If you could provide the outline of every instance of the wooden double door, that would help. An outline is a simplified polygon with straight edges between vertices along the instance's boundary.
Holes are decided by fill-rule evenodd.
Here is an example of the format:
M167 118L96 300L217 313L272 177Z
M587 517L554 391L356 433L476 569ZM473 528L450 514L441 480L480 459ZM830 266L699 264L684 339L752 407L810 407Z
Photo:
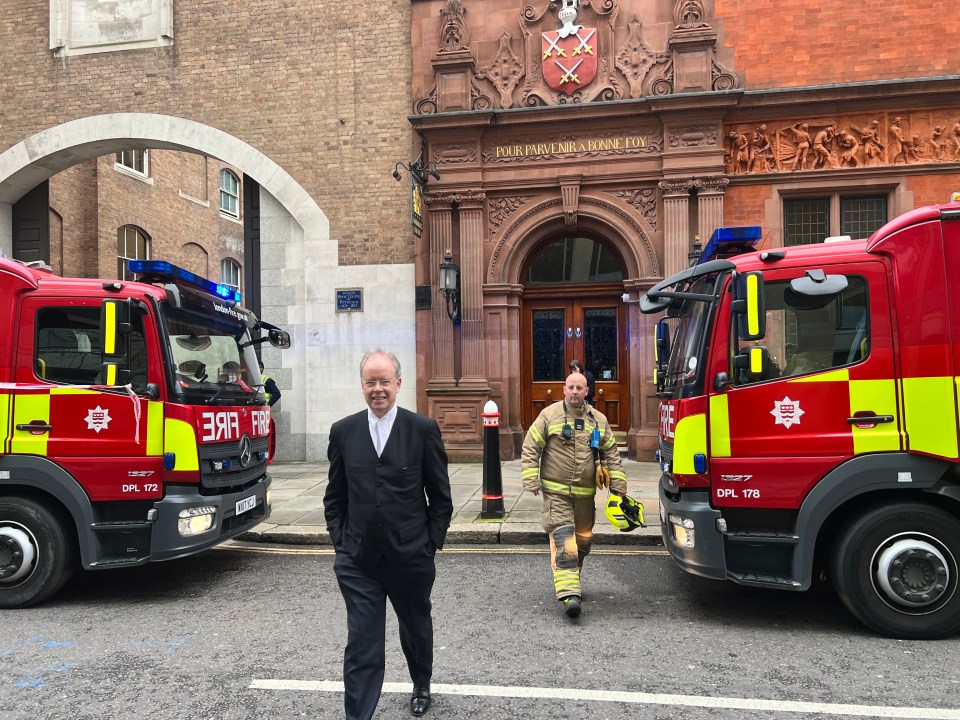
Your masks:
M626 307L621 299L622 287L614 287L605 293L592 286L588 288L572 287L558 296L558 288L552 286L549 297L539 288L525 290L521 324L521 376L523 419L524 427L528 427L544 407L563 398L563 388L571 360L580 359L597 380L593 405L608 418L613 431L627 431L629 422L629 384L626 323Z

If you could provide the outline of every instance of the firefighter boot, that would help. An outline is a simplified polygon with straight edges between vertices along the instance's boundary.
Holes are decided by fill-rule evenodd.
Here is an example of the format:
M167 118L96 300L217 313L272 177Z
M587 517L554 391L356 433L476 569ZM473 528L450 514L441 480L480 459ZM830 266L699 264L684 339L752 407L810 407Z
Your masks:
M564 525L554 530L550 536L553 568L556 596L563 604L565 613L570 617L578 617L581 612L579 557L575 534L573 525Z

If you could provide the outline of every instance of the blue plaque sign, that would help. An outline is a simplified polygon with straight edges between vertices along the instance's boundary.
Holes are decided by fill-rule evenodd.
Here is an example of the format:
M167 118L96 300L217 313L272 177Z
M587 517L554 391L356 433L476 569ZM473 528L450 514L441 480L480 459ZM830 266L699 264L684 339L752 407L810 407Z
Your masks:
M336 312L359 312L363 311L363 291L360 287L350 289L336 289Z

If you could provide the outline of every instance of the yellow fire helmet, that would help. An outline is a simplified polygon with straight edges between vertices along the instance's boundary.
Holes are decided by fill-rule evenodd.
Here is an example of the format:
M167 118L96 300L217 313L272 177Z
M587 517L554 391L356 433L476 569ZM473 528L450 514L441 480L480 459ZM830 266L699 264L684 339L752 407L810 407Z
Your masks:
M644 520L643 505L626 495L622 498L612 493L608 498L606 506L606 515L612 526L623 532L630 532L639 527L646 527Z

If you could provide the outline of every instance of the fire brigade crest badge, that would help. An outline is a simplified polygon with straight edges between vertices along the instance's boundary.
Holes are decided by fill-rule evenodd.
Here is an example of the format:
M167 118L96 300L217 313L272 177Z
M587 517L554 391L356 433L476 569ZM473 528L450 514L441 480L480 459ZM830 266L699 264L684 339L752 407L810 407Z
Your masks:
M805 413L800 407L799 402L792 400L787 395L782 401L774 401L774 409L770 412L776 419L774 424L781 424L787 429L796 424L800 424L800 417Z
M544 80L548 86L555 90L571 95L587 85L596 77L598 64L597 29L576 24L579 0L551 0L551 2L563 2L558 12L558 19L564 24L559 30L542 33L542 68Z
M96 408L88 410L88 414L85 419L88 425L88 429L93 430L99 434L100 430L108 429L109 422L113 419L109 415L108 410L104 409L98 405Z

